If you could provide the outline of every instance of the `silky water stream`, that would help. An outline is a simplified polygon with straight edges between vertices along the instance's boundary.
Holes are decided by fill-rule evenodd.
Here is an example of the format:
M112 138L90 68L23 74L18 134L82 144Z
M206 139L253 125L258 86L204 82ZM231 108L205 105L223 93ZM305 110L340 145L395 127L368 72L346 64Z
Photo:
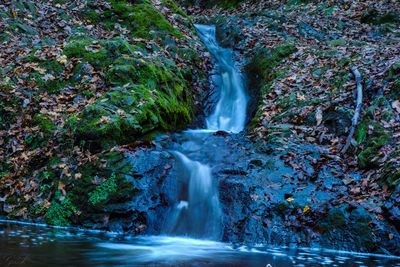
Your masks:
M255 247L236 246L220 242L223 230L223 216L219 201L217 186L212 176L212 164L197 151L203 147L205 138L219 130L236 134L245 128L247 97L242 77L234 61L233 51L219 46L216 40L215 26L195 25L202 40L215 58L218 71L219 97L212 113L206 118L205 129L188 130L178 135L181 139L169 152L174 156L179 166L179 187L176 202L171 208L163 225L164 233L158 236L141 236L137 237L108 232L83 230L74 228L60 228L34 224L20 224L8 221L0 221L0 266L144 266L313 266L400 266L400 258L381 255L367 254L319 249L259 246Z
M210 166L205 162L196 161L190 158L190 154L196 153L198 146L201 146L201 139L217 131L223 131L237 133L243 130L245 125L247 103L247 99L241 74L233 61L233 53L231 49L223 48L219 46L216 40L216 31L215 26L199 25L195 25L198 32L201 38L209 50L215 57L220 82L219 99L212 113L206 119L206 129L189 130L184 132L179 150L171 152L180 163L181 174L179 178L182 185L179 193L181 198L176 204L173 211L167 228L170 234L186 235L191 237L204 238L211 238L218 241L221 231L221 222L222 214L219 203L217 190L212 178Z

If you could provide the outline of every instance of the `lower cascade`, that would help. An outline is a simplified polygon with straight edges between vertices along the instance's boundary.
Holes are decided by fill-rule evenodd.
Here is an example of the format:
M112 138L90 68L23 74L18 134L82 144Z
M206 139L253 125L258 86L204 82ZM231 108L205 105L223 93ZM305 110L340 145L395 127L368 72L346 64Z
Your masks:
M169 232L181 235L189 235L193 237L202 237L217 238L219 233L221 221L221 211L217 193L212 183L211 167L196 161L191 160L183 154L179 152L172 152L179 161L181 165L181 182L183 186L180 194L183 199L175 204L173 214L171 220L172 224Z
M211 238L216 239L221 235L222 214L218 198L218 193L213 183L211 167L200 162L192 160L182 152L176 151L171 152L179 162L181 166L181 173L179 179L181 186L179 192L180 199L175 204L171 215L167 223L167 233L177 235L187 235L193 237ZM233 59L233 53L231 49L223 48L219 46L216 40L216 33L215 26L211 25L202 25L196 24L195 26L201 38L209 50L215 57L217 61L218 75L217 79L220 79L220 96L214 110L210 116L206 118L207 128L193 131L188 131L189 139L186 143L186 147L194 146L192 140L196 138L196 133L205 134L211 133L220 130L237 133L243 130L246 117L247 97L245 92L241 75L235 66Z

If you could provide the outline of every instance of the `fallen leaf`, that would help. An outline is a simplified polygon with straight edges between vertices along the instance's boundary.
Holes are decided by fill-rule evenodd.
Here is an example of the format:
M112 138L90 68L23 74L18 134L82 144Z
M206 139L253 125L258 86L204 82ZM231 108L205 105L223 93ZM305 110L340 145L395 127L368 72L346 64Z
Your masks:
M395 109L399 114L400 112L400 101L399 100L395 100L397 101L392 102L392 108Z
M63 65L65 65L67 62L67 56L65 55L63 55L59 57L55 60L58 62Z
M310 210L310 207L307 205L306 205L303 210L303 213L305 213Z
M65 185L62 181L59 181L58 186L58 190L60 190L64 189Z

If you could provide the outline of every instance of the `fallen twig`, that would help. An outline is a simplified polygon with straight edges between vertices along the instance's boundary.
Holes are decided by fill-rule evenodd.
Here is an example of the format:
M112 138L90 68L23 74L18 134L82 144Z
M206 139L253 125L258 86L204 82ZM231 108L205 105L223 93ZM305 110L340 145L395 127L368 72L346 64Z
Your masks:
M362 95L362 85L361 83L362 81L360 73L357 68L354 67L350 69L353 73L355 77L357 85L357 98L354 116L353 115L352 122L352 123L349 134L347 138L346 143L341 152L343 154L346 152L351 142L354 132L359 120L361 109L363 96Z

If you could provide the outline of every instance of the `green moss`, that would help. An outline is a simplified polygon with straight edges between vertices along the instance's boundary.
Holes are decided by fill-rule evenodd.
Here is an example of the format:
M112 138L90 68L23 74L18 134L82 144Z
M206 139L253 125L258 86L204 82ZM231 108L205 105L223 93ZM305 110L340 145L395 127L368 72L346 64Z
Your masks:
M117 190L116 175L113 173L107 180L98 186L96 188L93 192L89 193L89 198L88 202L93 206L97 206L103 203L108 199L110 195L116 193Z
M283 217L284 216L286 212L289 207L289 203L286 201L282 201L284 202L277 203L274 207L275 211L281 216Z
M6 199L6 203L9 204L16 204L18 201L18 197L15 195L14 195L10 196L10 197Z
M397 63L392 64L390 68L389 69L388 76L388 80L392 80L398 77L400 78L400 62L395 62Z
M344 88L344 84L345 84L349 81L348 70L344 69L339 71L335 74L335 75L333 80L331 84L331 93L340 93ZM348 60L340 60L338 61L338 65L341 66L347 65L350 61L350 59Z
M392 99L399 99L400 97L400 78L396 81L395 81L391 88L391 92L390 95Z
M42 134L34 134L26 137L24 141L29 148L34 149L38 148L43 147L46 145L47 141L48 140L40 135Z
M112 63L112 59L107 55L107 50L103 47L98 48L98 42L92 39L84 39L82 40L78 40L74 41L66 46L63 52L68 58L82 58L86 62L87 62L98 69L101 69Z
M298 116L298 109L299 109L306 106L313 106L318 104L322 102L322 99L317 98L311 99L313 100L303 99L299 99L298 95L304 95L303 93L299 92L295 93L293 93L286 97L278 100L279 104L279 107L283 110L273 118L278 121L285 118L289 118L291 120L295 120Z
M355 138L358 144L361 144L363 148L361 150L358 155L358 161L361 168L372 168L377 166L377 161L372 159L379 158L379 150L391 140L391 134L378 122L374 120L374 110L376 109L385 110L390 108L390 105L387 100L383 97L377 97L374 102L372 106L367 109L358 126L355 133ZM390 120L391 116L392 116L390 112L382 113L384 120Z
M264 79L268 76L270 71L288 57L292 54L298 50L293 44L287 44L285 45L279 46L271 50L267 49L261 48L256 49L256 52L249 64L246 65L247 72L253 76L262 84ZM261 87L259 83L257 87Z
M289 2L288 0L287 6L293 6L301 4L308 4L309 2L309 0L290 0Z
M190 20L190 17L178 7L174 1L170 0L162 0L163 3L170 9L176 13Z
M328 45L334 47L338 46L342 46L346 45L347 41L346 43L346 40L342 39L338 39L336 40L332 40L328 42Z
M188 0L183 0L179 2L179 3L184 6L191 6L196 5L202 8L207 8L218 7L226 9L229 9L238 7L239 5L248 0L213 0L215 1L209 0L200 0L195 2Z
M59 78L55 77L51 74L50 73L44 74L39 74L41 73L35 71L30 73L28 78L30 82L31 81L34 80L37 86L42 90L47 91L50 93L55 93L60 91L60 89L64 88L67 83L61 77ZM48 76L51 75L53 76Z
M58 75L60 75L63 71L64 68L62 64L61 64L55 60L53 60L47 61L47 60L40 63L40 67L46 69L47 71L47 73L49 73L55 76Z
M70 219L74 213L78 212L77 211L74 205L73 205L68 197L66 197L62 200L60 200L62 196L60 192L61 191L57 191L49 209L46 214L46 221L48 224L62 226L68 225L72 224Z
M400 17L398 12L394 11L390 11L386 13L380 13L375 9L373 8L369 10L362 14L361 18L361 22L364 23L375 24L375 25L387 23L399 23L400 21Z
M143 58L131 58L123 56L115 60L105 76L107 83L118 86L111 89L93 105L88 107L78 116L71 117L67 123L67 127L74 132L77 139L85 142L85 146L91 147L91 149L107 148L119 144L127 143L154 130L170 130L183 127L192 120L194 110L193 99L189 96L186 82L174 62L167 59L152 62Z
M53 124L54 123L43 114L36 114L33 119L32 123L35 125L39 126L40 130L46 135L44 136L49 136L53 135L54 131L57 130L57 126Z
M89 217L92 218L94 214L103 213L115 204L124 203L132 197L136 189L132 183L128 181L126 177L135 173L129 161L126 161L122 154L115 152L109 152L107 153L98 155L102 162L98 161L81 165L75 170L70 170L72 174L71 178L63 176L62 180L66 194L64 195L58 190L58 186L60 179L60 169L47 168L46 174L42 173L41 184L39 191L41 195L46 196L54 195L51 205L46 214L46 222L55 225L68 225L77 223ZM32 211L43 213L43 207L35 206ZM97 167L101 164L104 164L105 160L107 167ZM75 174L80 174L80 178L72 178ZM58 161L53 159L53 163Z
M153 6L148 0L138 1L117 1L109 0L111 7L110 9L105 9L99 14L94 11L99 8L96 1L89 1L86 9L82 12L82 16L88 18L96 23L102 23L107 28L111 30L115 30L113 26L117 23L131 31L133 36L149 39L152 39L151 31L167 34L171 34L177 37L182 37L182 34L172 26L160 12L156 9Z
M340 210L337 210L335 209L328 214L327 219L331 227L340 227L345 225L345 218L343 214Z
M14 19L10 19L8 22L10 26L10 30L17 34L20 33L35 36L39 35L38 31L37 31L33 28L32 28L25 24L18 18L12 18Z

